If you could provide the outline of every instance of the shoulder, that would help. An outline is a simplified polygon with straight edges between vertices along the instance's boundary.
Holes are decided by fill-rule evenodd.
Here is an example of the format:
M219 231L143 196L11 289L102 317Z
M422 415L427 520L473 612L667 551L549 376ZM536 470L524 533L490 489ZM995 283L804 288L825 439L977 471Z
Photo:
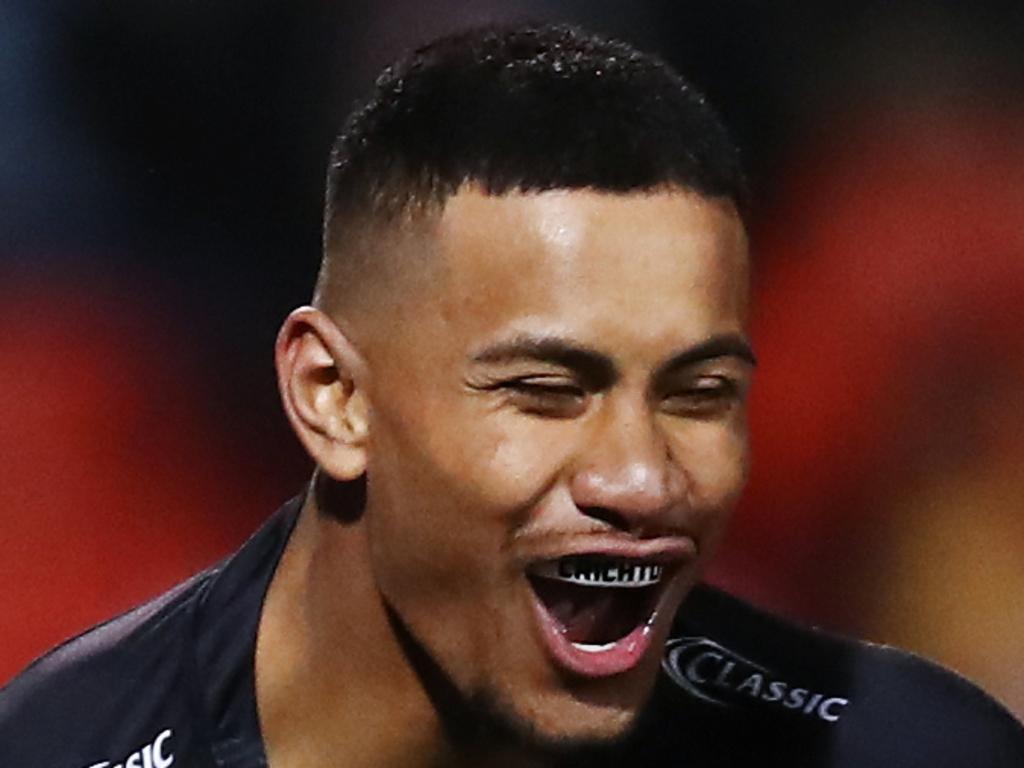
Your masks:
M303 501L300 496L284 505L239 550L217 565L146 604L70 640L39 659L0 692L0 766L72 768L161 768L180 765L190 768L212 768L215 753L219 764L243 768L264 763L256 710L253 659L257 629L265 592Z
M1024 766L1024 729L999 703L961 676L905 651L834 636L780 619L710 587L698 587L679 613L663 658L663 672L656 699L657 720L671 719L694 724L704 765L773 764L819 766L834 768L984 766L992 768Z
M62 644L33 663L0 692L0 765L60 765L72 768L126 764L162 768L196 736L189 714L193 707L192 652L190 638L194 606L211 576L209 572L198 575L154 600Z

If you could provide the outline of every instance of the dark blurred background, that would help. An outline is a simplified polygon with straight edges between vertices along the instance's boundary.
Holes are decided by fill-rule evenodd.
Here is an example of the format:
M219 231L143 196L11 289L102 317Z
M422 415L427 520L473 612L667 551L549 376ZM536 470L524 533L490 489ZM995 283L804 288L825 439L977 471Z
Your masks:
M662 53L711 97L735 132L754 180L758 304L754 332L761 363L752 406L755 464L751 487L711 578L771 609L824 627L908 647L956 667L1024 715L1024 227L1024 3L1004 1L738 2L570 0L377 2L5 0L0 5L0 683L59 639L155 593L230 551L285 498L299 491L310 469L279 411L270 352L286 311L308 299L317 264L323 168L333 131L382 66L406 49L450 29L491 20L553 19L579 22Z

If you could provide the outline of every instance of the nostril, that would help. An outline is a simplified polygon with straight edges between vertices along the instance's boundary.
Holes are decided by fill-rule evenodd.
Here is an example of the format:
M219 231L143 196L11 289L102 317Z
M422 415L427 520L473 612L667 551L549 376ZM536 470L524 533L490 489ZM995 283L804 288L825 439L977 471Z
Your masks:
M628 518L620 512L610 508L598 506L585 506L580 508L580 512L585 515L594 519L599 520L618 530L627 531L632 527Z

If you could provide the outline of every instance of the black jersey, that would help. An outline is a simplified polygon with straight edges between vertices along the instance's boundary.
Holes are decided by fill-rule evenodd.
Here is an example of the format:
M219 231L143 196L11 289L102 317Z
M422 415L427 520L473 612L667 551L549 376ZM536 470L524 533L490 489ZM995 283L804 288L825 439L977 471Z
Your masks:
M704 585L693 592L680 611L663 653L661 674L652 701L628 740L584 764L710 768L720 766L811 766L825 768L1021 768L1024 764L1024 729L994 700L955 674L901 651L838 639L786 623ZM34 663L0 693L0 767L11 768L259 768L266 763L255 704L254 659L256 633L264 595L298 513L299 500L287 504L237 554L151 602L69 641Z

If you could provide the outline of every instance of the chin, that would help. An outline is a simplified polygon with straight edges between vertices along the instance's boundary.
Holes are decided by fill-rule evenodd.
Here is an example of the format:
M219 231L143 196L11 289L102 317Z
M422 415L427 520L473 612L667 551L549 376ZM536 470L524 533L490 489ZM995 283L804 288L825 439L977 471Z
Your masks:
M631 731L636 720L636 713L619 709L587 707L579 708L561 708L557 711L549 711L524 713L509 711L499 704L491 714L492 727L488 728L491 744L504 743L525 753L532 753L538 756L565 756L575 752L603 748L623 740Z
M561 746L566 748L598 746L614 743L624 738L632 729L638 715L638 710L588 704L579 704L560 708L557 712L545 713L545 717L538 718L534 727L534 735L540 741Z
M520 744L542 752L563 753L611 745L626 738L631 732L650 696L654 683L654 673L637 668L631 674L609 679L580 681L560 689L531 696L525 700L510 701L501 695L492 697L476 711L485 712Z

